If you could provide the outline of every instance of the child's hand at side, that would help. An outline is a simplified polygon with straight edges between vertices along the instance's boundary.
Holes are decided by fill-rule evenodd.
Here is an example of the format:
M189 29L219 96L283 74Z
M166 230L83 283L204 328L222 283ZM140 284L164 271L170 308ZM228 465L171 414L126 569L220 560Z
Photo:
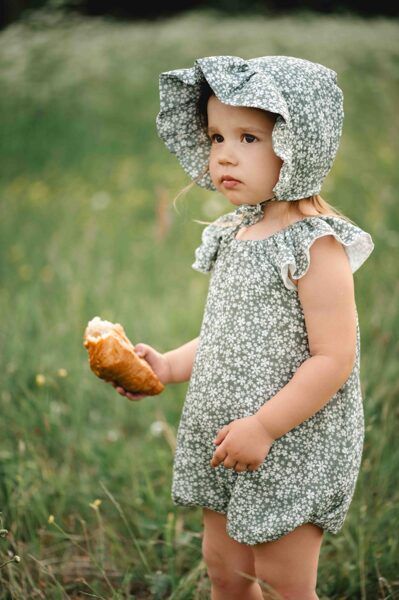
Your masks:
M135 353L147 362L163 384L169 383L170 379L170 366L166 357L147 344L140 343L134 346ZM123 396L125 396L131 400L139 400L147 396L146 394L129 392L115 382L113 381L106 381L106 383L110 384L115 388L117 392Z
M256 415L252 415L231 422L221 428L213 442L220 446L215 450L210 463L212 467L216 467L221 463L227 468L232 468L238 472L245 471L252 471L261 465L268 454L271 446L275 440L267 431Z

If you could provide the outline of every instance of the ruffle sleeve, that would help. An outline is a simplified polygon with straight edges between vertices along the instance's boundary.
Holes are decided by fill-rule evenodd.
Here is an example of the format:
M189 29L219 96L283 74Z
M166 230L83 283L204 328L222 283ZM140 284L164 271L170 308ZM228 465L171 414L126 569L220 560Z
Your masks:
M291 290L297 289L289 277L288 272L294 280L303 277L309 269L310 263L310 248L317 239L327 235L331 235L342 244L348 257L351 269L353 274L361 266L370 255L374 248L374 244L371 235L356 225L340 217L324 215L307 218L298 221L291 227L282 232L283 236L276 240L278 245L278 253L277 262L285 287Z
M195 250L195 261L192 265L192 268L200 272L205 273L211 272L215 263L220 249L223 244L230 236L236 227L237 217L234 211L223 215L217 219L212 223L203 229L201 237L202 244Z

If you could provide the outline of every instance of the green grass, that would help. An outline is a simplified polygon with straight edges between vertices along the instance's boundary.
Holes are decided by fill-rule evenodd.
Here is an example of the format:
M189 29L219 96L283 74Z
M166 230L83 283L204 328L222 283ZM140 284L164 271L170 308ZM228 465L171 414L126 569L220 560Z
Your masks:
M162 395L132 404L92 375L81 339L86 322L95 315L121 322L134 343L145 342L164 352L198 336L209 279L191 269L202 228L193 219L210 220L229 209L224 199L197 187L174 210L170 201L189 180L157 136L154 119L158 111L158 76L161 71L190 66L196 57L214 54L234 54L247 58L269 54L288 54L320 62L336 69L345 98L344 132L337 158L323 188L323 196L373 235L376 250L355 276L362 345L361 372L366 424L366 435L362 467L355 494L345 525L337 537L326 533L320 557L318 591L321 600L385 599L399 597L398 498L398 301L397 254L399 245L398 172L398 23L390 20L311 16L230 19L195 13L161 22L124 24L98 19L46 19L12 25L0 34L0 174L1 330L0 511L0 527L10 532L0 540L0 565L18 554L21 563L10 562L0 569L0 600L36 598L170 598L174 600L208 600L210 587L201 555L201 509L174 507L170 495L174 440L187 384L169 386ZM165 236L158 235L157 207L165 197L170 226Z

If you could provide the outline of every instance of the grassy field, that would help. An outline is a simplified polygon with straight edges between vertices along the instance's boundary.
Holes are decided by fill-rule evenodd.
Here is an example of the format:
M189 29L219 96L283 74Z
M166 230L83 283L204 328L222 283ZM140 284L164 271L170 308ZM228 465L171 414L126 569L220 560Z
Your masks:
M197 187L172 207L173 196L190 181L156 135L155 118L158 111L158 73L191 64L196 57L214 54L233 54L247 58L270 54L292 55L320 62L336 70L345 96L345 126L339 153L322 191L324 197L372 235L376 250L355 277L362 346L361 371L366 423L366 435L361 473L347 520L337 537L326 533L320 557L318 593L321 600L399 599L398 538L399 507L398 382L399 281L396 273L399 244L398 95L399 63L399 23L387 20L313 16L231 19L194 13L164 22L124 24L98 19L43 17L12 26L0 33L0 190L1 313L0 528L0 556L0 600L59 599L70 598L208 600L210 587L201 555L201 509L175 507L169 495L176 432L187 384L169 386L162 395L131 403L91 374L82 340L85 324L94 316L121 322L134 343L145 342L164 352L198 336L209 278L191 269L202 228L194 219L210 220L230 209L223 198Z

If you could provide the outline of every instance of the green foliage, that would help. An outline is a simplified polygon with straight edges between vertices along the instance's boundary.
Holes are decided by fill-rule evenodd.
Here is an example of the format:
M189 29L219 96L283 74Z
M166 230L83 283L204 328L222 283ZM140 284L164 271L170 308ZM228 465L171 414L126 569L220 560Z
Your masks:
M197 187L173 208L171 200L189 180L156 135L155 119L158 109L158 76L161 71L190 65L197 56L228 54L250 57L271 54L289 54L320 62L337 70L344 93L346 118L340 151L322 190L324 197L372 234L377 248L364 267L355 275L357 304L362 336L362 381L366 426L364 457L354 500L342 532L338 536L326 535L320 558L318 593L321 599L392 598L399 596L397 565L398 479L399 453L395 444L398 421L398 308L399 290L395 257L399 246L398 171L395 159L398 148L398 24L389 20L306 16L300 17L223 19L196 13L154 23L118 24L102 19L52 17L11 26L0 34L0 165L1 339L0 504L8 534L0 540L0 565L17 553L22 563L9 563L0 570L0 599L101 597L106 598L166 598L185 600L209 598L209 585L201 555L201 510L175 507L170 498L173 444L187 385L169 386L162 395L131 404L91 374L82 340L85 323L95 315L122 323L133 343L145 342L164 352L198 336L209 279L191 269L202 228L193 219L212 220L227 209L224 199ZM159 215L166 216L165 230Z

